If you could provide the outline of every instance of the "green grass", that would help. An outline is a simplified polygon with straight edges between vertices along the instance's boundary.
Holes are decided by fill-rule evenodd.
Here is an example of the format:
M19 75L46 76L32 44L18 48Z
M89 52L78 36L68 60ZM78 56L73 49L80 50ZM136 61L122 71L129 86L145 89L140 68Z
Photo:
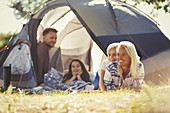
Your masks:
M11 88L10 88L4 93L0 93L0 113L23 113L21 112L28 113L46 112L51 113L87 113L91 112L96 113L96 112L103 113L166 113L170 112L170 106L169 108L170 102L169 103L170 93L170 84L166 85L158 86L149 86L145 88L140 92L136 92L132 90L121 90L105 92L101 92L81 93L77 93L63 94L55 93L48 95L42 94L44 95L30 95L15 93L17 94L11 94Z

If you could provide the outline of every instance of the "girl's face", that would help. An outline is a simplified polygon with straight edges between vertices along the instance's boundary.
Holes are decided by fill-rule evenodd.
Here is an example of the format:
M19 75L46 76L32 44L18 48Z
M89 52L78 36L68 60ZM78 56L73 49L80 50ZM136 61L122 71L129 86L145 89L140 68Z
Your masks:
M113 48L109 50L108 53L108 60L112 61L110 62L117 61L116 48Z
M80 63L77 61L73 61L71 65L71 69L72 75L76 75L82 72L82 69Z
M130 67L131 63L131 59L126 50L124 50L126 49L122 47L119 49L118 58L118 62L120 66L125 66Z

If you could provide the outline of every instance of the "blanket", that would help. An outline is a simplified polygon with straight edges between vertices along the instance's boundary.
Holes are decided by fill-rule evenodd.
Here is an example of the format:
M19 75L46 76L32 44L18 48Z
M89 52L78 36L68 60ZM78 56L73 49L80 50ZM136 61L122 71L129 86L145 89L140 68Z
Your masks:
M91 88L92 90L93 88L93 87L92 83L83 81L84 80L75 80L68 84L66 84L62 83L63 77L62 73L61 73L55 69L53 68L52 68L47 72L49 73L45 74L44 79L45 86L46 85L50 87L57 90L65 91L71 88L73 90L85 90L86 86L88 85L92 85Z

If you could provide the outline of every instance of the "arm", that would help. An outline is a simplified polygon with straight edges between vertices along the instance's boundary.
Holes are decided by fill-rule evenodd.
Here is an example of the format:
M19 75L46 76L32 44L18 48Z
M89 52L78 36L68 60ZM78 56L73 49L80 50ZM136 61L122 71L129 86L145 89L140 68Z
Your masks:
M142 63L140 63L138 67L138 74L139 74L138 78L137 78L133 81L136 83L132 86L135 87L141 87L146 85L144 81L145 72L144 71L144 67Z
M66 81L65 84L68 84L75 80L77 77L78 80L82 80L81 76L82 72L82 71L79 73L71 73L73 74L72 78Z
M76 76L74 74L71 79L70 79L63 83L68 84L76 79Z
M123 89L130 88L131 89L136 88L140 88L146 85L144 81L144 78L145 74L143 64L141 63L138 68L138 76L136 77L132 77L132 79L127 79L127 80L126 84L124 81L124 84L122 86ZM129 84L133 84L131 86L127 85Z
M99 82L99 86L101 90L102 91L106 91L106 89L104 83L104 78L105 70L101 69L101 74Z
M48 72L49 66L49 57L48 48L42 45L39 45L37 48L37 53L38 67L37 78L38 84L40 84L44 82L44 74Z
M81 72L76 75L76 76L78 80L82 80L81 76L82 72L81 70Z

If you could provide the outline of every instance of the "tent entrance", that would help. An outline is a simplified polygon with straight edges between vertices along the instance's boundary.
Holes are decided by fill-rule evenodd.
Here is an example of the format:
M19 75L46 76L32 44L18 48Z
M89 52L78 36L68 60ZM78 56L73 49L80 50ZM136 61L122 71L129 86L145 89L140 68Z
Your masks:
M60 47L61 51L61 56L62 64L64 71L68 69L69 64L73 58L78 58L82 60L86 65L87 69L91 71L95 71L95 73L97 69L93 69L95 68L98 68L99 64L100 64L100 60L99 60L95 62L99 62L99 63L94 63L98 65L97 67L96 66L94 68L93 64L92 56L94 57L92 54L94 47L95 47L95 52L97 47L97 51L99 51L96 57L101 58L98 56L102 56L104 54L103 53L97 45L95 46L94 46L95 44L92 40L90 36L86 30L73 12L68 6L61 6L63 7L58 7L54 9L47 12L42 19L42 21L41 21L37 31L37 38L38 42L43 41L42 36L43 38L42 33L45 28L50 27L54 28L58 30L57 37L57 42L55 45L55 47L50 50L50 57L51 59L55 57L56 57L56 60L58 56L54 56L57 49ZM57 60L54 61L58 62Z

